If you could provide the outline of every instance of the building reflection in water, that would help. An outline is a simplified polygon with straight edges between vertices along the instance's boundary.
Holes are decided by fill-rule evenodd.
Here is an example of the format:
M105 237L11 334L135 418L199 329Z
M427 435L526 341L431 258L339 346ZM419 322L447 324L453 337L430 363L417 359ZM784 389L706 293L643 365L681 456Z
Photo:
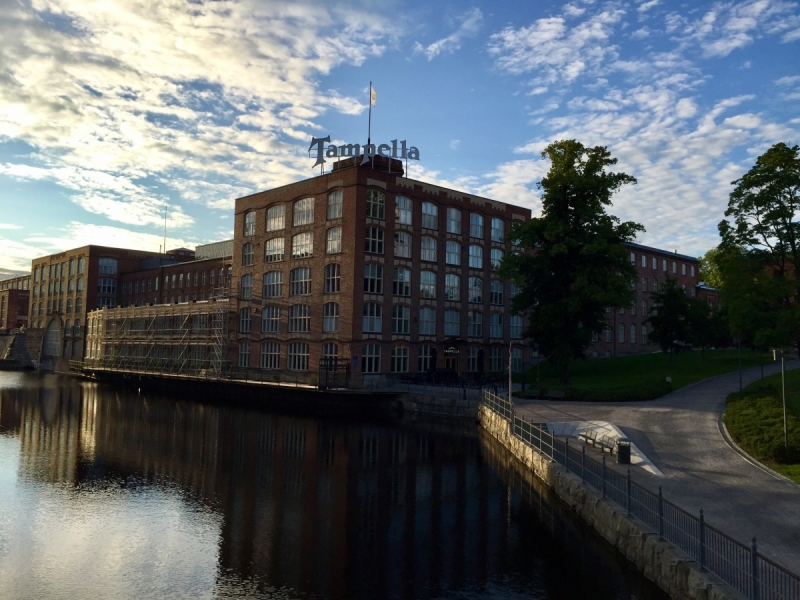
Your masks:
M475 426L398 426L362 424L283 415L134 394L54 376L27 376L27 384L0 391L0 434L19 437L20 450L18 479L87 488L115 482L131 489L156 486L180 496L182 510L189 512L204 508L219 514L215 581L205 595L269 595L279 589L294 590L288 595L339 598L436 597L457 592L468 599L515 591L540 597L582 597L605 598L660 597L648 583L627 571L608 550L548 500L546 492L514 470L503 451L477 436Z

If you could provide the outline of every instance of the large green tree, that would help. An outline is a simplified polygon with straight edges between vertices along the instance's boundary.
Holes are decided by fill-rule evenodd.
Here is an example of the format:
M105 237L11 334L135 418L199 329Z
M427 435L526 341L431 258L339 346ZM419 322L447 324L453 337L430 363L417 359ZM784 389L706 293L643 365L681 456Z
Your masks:
M796 221L800 207L800 147L777 143L760 156L752 169L733 183L736 187L731 194L725 216L729 218L720 222L719 229L721 237L720 254L716 259L722 275L722 296L727 306L733 334L759 347L795 344L800 348L800 282L795 274L800 256L800 227Z
M507 255L501 264L500 276L514 281L520 289L511 302L513 310L527 315L529 325L526 333L538 346L541 353L558 367L563 385L569 383L570 365L576 359L583 358L594 334L599 335L607 326L605 306L628 306L636 299L632 287L637 274L623 244L632 240L644 227L634 222L620 223L619 219L606 213L613 194L624 185L637 183L633 176L606 170L617 162L603 146L588 148L573 139L552 143L541 155L551 161L551 168L539 184L542 194L542 216L513 227L507 238L516 240L527 252Z
M699 257L699 277L700 281L704 282L707 286L718 289L722 287L722 277L717 260L720 254L719 248L712 248L706 252L703 256Z

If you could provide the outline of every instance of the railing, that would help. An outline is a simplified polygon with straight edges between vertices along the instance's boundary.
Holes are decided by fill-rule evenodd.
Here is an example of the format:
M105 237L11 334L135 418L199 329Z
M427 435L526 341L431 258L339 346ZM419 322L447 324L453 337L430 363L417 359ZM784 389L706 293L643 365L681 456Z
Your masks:
M657 494L632 480L630 470L624 475L607 467L605 455L601 461L586 455L586 446L580 443L580 450L566 438L562 440L550 434L543 425L529 422L516 415L512 403L488 390L483 390L483 404L498 415L509 421L512 433L531 447L581 478L583 483L592 487L625 510L626 514L642 521L663 539L675 545L699 563L701 571L708 571L715 574L739 592L753 600L800 600L800 577L758 553L755 537L749 546L743 544L705 522L702 510L695 516L664 498L660 487Z

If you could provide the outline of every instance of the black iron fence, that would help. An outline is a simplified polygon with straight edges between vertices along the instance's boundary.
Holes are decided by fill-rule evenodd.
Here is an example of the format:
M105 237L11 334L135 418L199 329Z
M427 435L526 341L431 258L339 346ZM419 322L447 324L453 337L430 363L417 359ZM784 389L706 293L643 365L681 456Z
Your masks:
M663 539L678 547L699 563L701 570L713 573L751 600L800 600L800 577L760 554L754 537L749 546L745 545L705 522L702 510L695 516L664 498L660 486L657 494L633 481L629 469L624 475L607 467L605 455L600 462L587 454L585 445L578 443L569 444L569 438L560 439L550 434L543 423L528 422L514 413L513 403L489 390L484 390L482 402L488 408L508 421L513 434L531 447L581 478L583 483L592 487L625 510L626 514L642 521Z

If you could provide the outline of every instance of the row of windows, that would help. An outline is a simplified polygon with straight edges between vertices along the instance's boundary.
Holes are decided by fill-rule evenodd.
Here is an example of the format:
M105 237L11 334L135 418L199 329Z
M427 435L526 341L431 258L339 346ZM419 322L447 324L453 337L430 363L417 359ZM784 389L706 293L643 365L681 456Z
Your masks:
M47 301L47 313L45 313L45 307L44 302L34 303L32 305L31 309L32 313L31 316L43 316L55 310L60 313L64 307L64 305L61 300L56 301ZM76 298L73 305L73 299L67 299L66 304L66 314L73 314L71 313L79 314L83 312L83 298Z
M14 278L7 280L0 281L0 290L17 289L24 290L28 290L30 285L31 277L22 277L18 278ZM37 288L34 286L34 290Z
M305 198L295 202L292 206L292 226L308 225L314 223L314 198ZM366 217L385 220L385 194L379 190L367 189ZM267 208L266 215L265 228L267 232L282 230L286 228L286 204L277 204ZM412 225L413 200L403 196L397 196L395 200L395 220L397 224ZM438 230L438 206L430 202L423 202L421 206L421 224L424 229ZM339 189L328 193L326 217L329 220L342 218L343 192ZM462 211L456 208L446 208L446 232L462 235ZM483 239L485 218L481 213L469 213L469 237ZM492 217L490 221L490 239L501 243L505 234L505 224L502 218ZM250 211L244 215L243 236L248 237L256 234L256 212Z
M293 236L291 240L291 259L307 258L313 256L313 233L305 232ZM264 253L264 263L281 262L285 257L285 251L284 238L271 238L265 242ZM342 249L342 228L337 226L326 230L326 254L339 254ZM254 243L244 243L242 251L242 266L249 266L254 264Z
M678 265L677 261L669 261L666 259L662 259L661 262L663 272L668 272L668 262L671 262L671 272L676 275L678 271ZM647 268L648 258L645 254L640 255L641 267ZM658 259L655 257L651 257L651 266L653 270L658 270ZM685 263L681 263L681 275L687 275L687 266ZM636 256L635 252L631 252L630 255L631 264L636 264ZM695 277L695 265L689 265L690 276Z
M68 275L73 276L77 274L83 274L85 270L85 258L79 258L76 260L71 258L69 261L55 264L38 266L33 269L33 282L44 281L48 278L48 272L50 279L63 277ZM101 263L105 260L110 260L114 261L115 271L116 274L116 259L100 259Z
M46 287L44 283L38 285L34 285L32 289L32 298L42 297L43 298L47 295L58 295L68 293L82 292L84 288L84 281L81 276L76 279L71 279L67 281L50 281Z
M384 230L378 227L371 226L366 228L365 235L365 252L373 254L384 254ZM401 258L411 258L411 252L412 236L406 232L396 232L394 243L394 256ZM429 262L437 262L437 239L432 237L424 236L420 238L420 259ZM448 240L445 244L445 261L447 265L461 266L462 245L456 241ZM484 250L482 246L476 245L468 245L468 266L472 268L483 269ZM498 270L505 253L499 248L491 248L490 253L490 259L489 263L492 270Z
M308 267L300 267L290 271L289 278L289 296L296 296L310 295L312 291L311 285L312 281L312 269ZM263 275L262 294L264 298L281 297L283 293L284 278L282 271L271 271ZM324 270L324 287L325 293L336 293L340 291L341 269L339 263L333 263L326 266ZM253 298L253 284L254 278L252 274L246 274L241 277L240 290L240 299L248 300Z
M225 267L218 270L214 269L190 272L184 273L174 273L170 275L165 275L163 282L163 289L191 287L210 285L216 285L217 279L221 284L225 279ZM122 287L122 292L130 294L137 293L142 293L154 290L159 291L159 277L154 277L145 279L132 281L123 282ZM232 267L228 267L229 273Z
M309 370L309 344L304 342L291 342L286 345L285 369L289 370L304 371ZM263 369L281 369L281 345L277 342L261 342L260 347L259 367ZM377 344L363 344L361 348L361 372L368 373L381 373L381 347ZM390 363L390 371L396 373L409 372L410 347L398 345L391 348ZM423 372L429 371L434 365L436 351L433 346L422 346L418 348L417 365L418 371ZM468 347L467 352L467 371L479 373L485 366L484 350L479 347ZM508 352L505 348L493 347L489 349L489 371L500 372L505 370L506 366L504 362L508 356ZM251 343L244 341L239 343L238 354L238 367L251 367ZM511 348L511 370L519 373L522 369L522 350L518 348ZM338 344L328 343L322 345L322 358L338 358Z
M625 324L618 324L617 331L617 343L625 343L626 339L626 328ZM631 324L628 329L629 335L629 343L637 343L637 325ZM639 328L642 344L646 344L650 343L648 336L648 327L644 325L640 325ZM612 329L606 329L604 333L604 339L607 344L612 342ZM593 334L592 341L595 342L599 341L599 337L597 334Z
M383 266L375 263L367 263L364 268L364 293L383 294L384 270ZM409 297L411 293L411 271L404 267L397 267L393 269L392 292L394 296ZM420 272L419 287L420 297L432 299L437 298L437 276L435 272L424 270ZM452 273L446 273L444 279L444 299L448 301L461 301L461 277ZM484 300L484 283L482 278L476 277L468 277L468 302L482 304ZM490 305L504 305L504 287L502 281L494 279L490 281L489 292ZM512 298L517 292L517 288L512 282L511 287Z

